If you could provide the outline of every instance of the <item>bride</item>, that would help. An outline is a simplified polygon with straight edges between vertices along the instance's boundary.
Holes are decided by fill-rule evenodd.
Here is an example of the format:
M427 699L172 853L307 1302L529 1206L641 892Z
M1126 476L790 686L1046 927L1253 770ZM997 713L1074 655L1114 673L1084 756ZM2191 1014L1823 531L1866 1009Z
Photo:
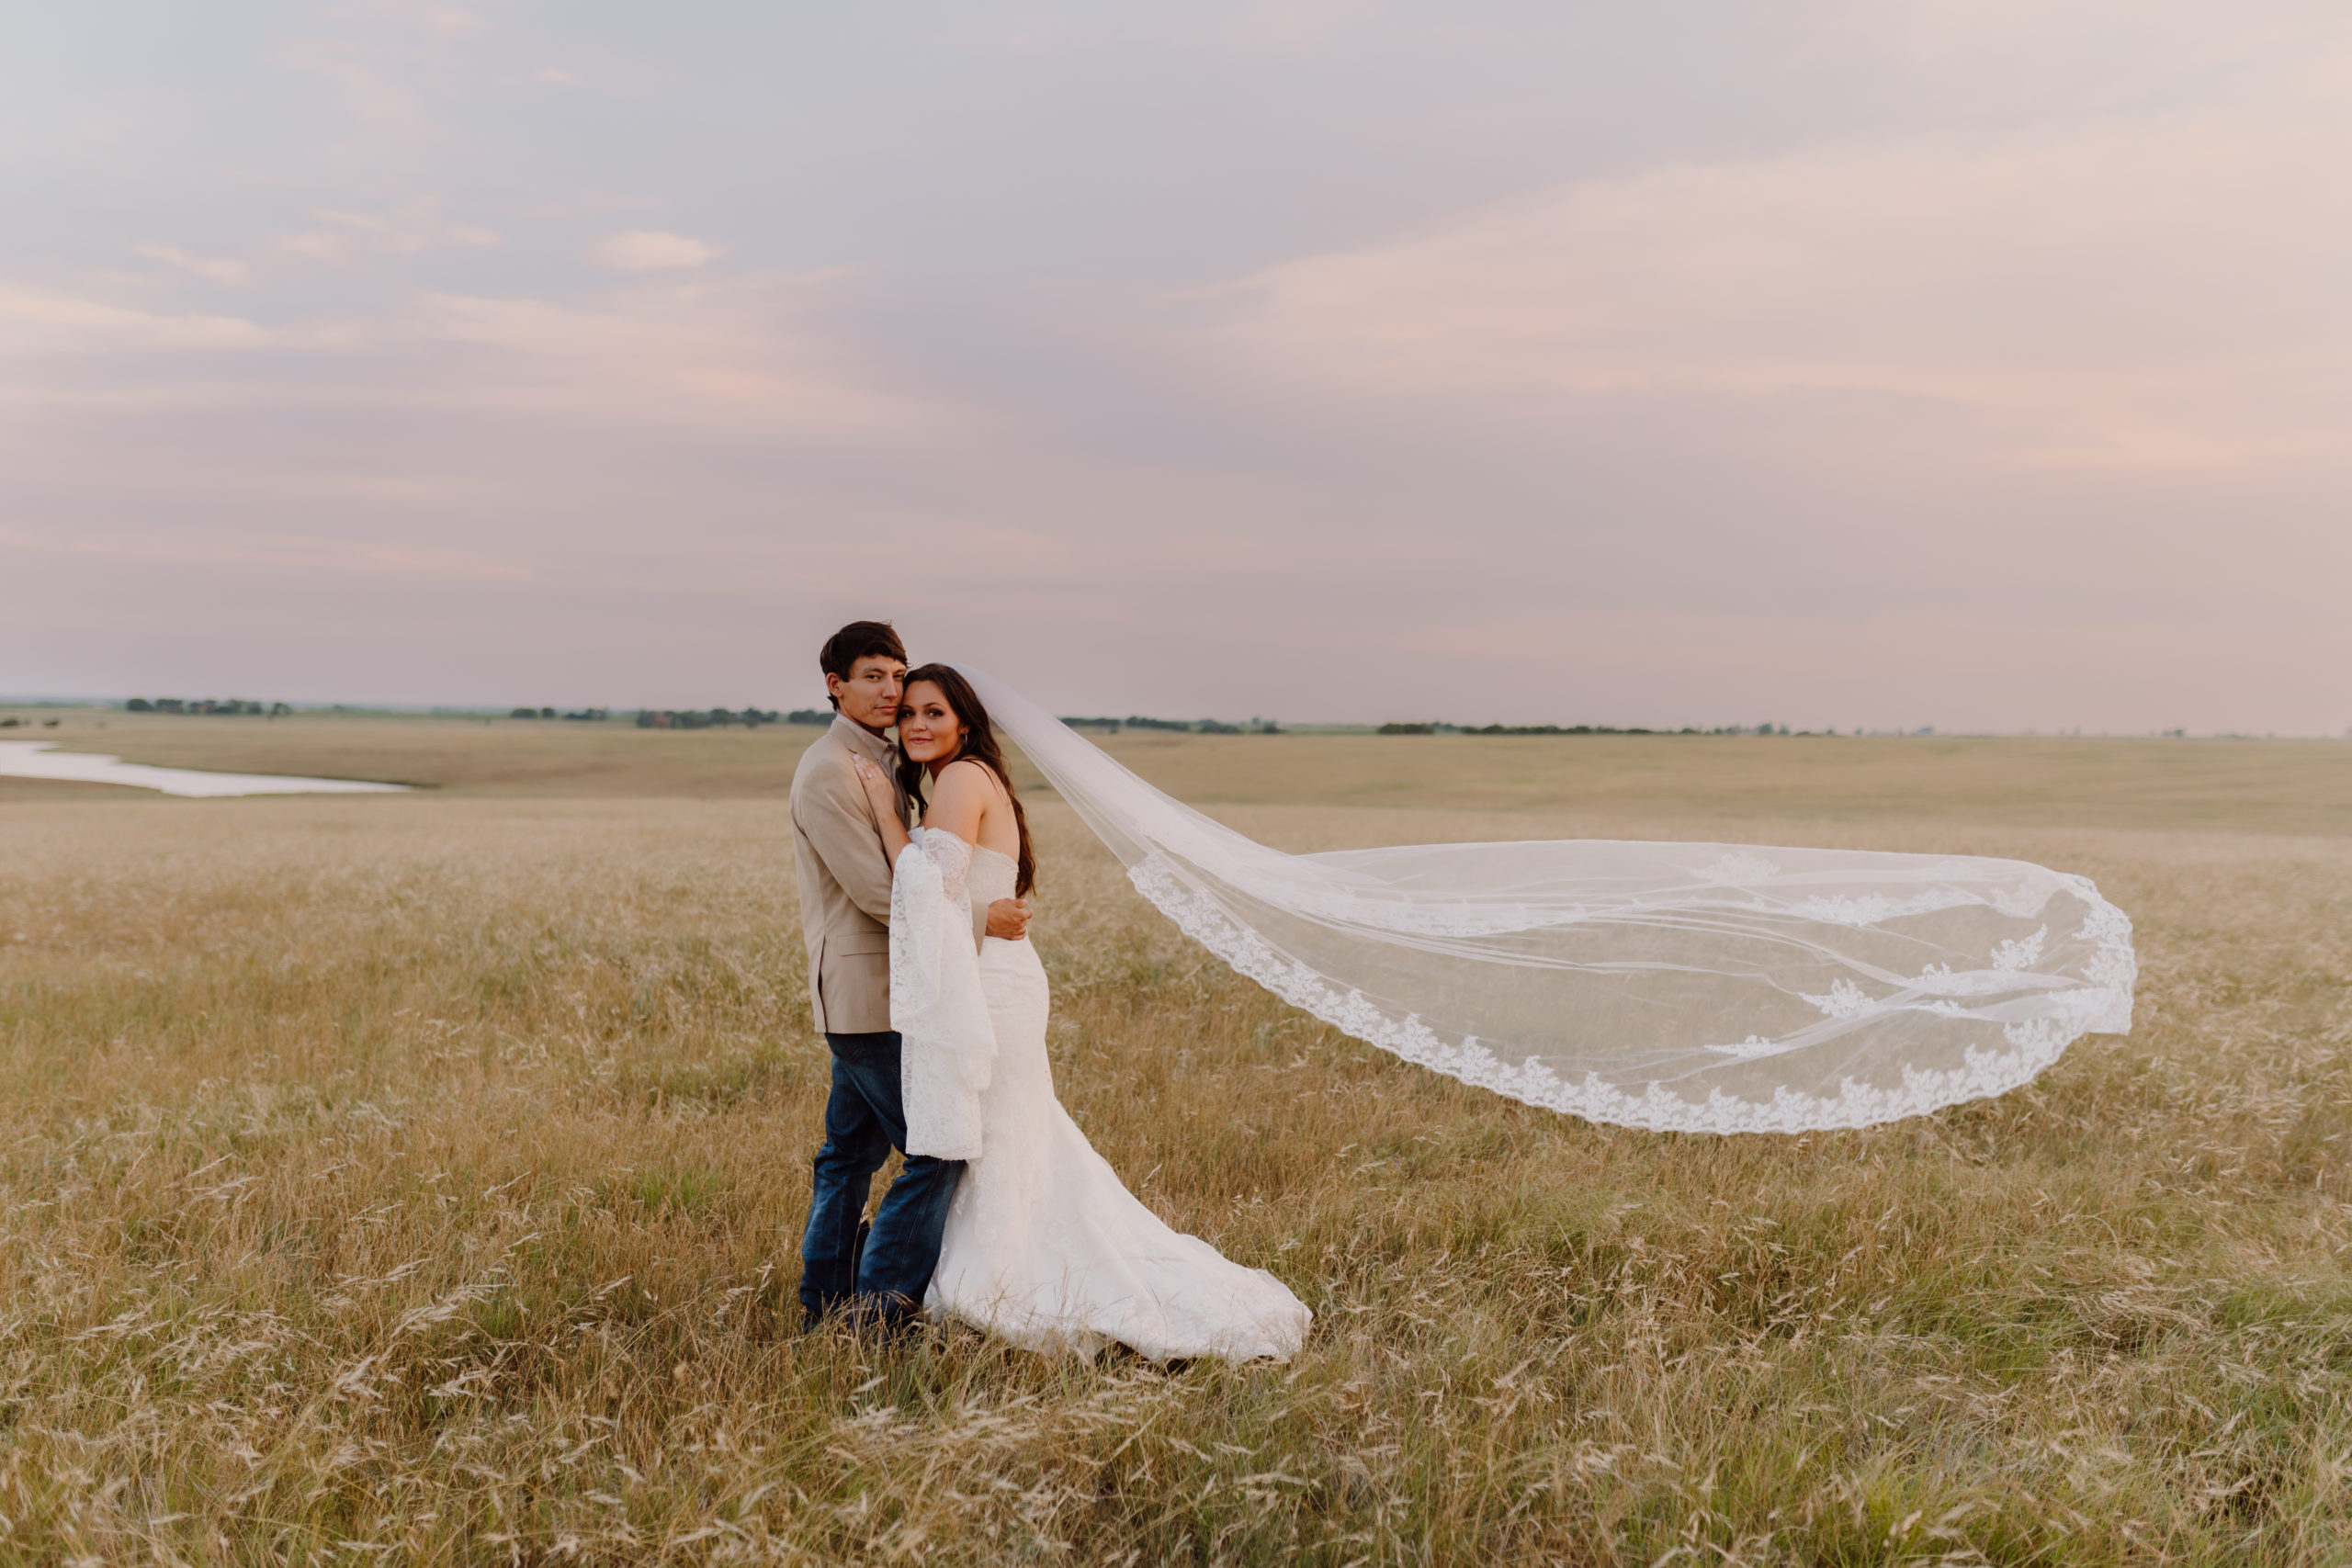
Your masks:
M932 663L907 674L898 725L902 762L895 781L861 755L855 761L894 869L891 932L892 1021L906 1039L902 1065L908 1152L968 1161L949 1209L938 1266L924 1299L932 1315L960 1319L1030 1349L1089 1354L1115 1340L1153 1359L1202 1356L1287 1359L1303 1346L1312 1314L1272 1273L1234 1264L1203 1240L1173 1231L1130 1194L1057 1100L1046 1043L1050 1001L1046 974L1029 942L986 938L973 962L969 908L1030 893L1035 871L1029 832L987 711L962 672ZM904 828L900 792L919 807L923 827Z

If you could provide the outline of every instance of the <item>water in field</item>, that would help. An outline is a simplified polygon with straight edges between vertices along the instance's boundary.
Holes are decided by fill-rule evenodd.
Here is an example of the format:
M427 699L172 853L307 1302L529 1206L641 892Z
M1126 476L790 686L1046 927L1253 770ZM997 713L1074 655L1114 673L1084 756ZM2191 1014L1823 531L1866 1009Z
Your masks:
M0 742L0 775L49 780L107 784L151 789L169 795L199 797L309 793L401 793L411 786L393 784L266 774L249 774L163 767L127 762L114 756L55 751L55 742Z

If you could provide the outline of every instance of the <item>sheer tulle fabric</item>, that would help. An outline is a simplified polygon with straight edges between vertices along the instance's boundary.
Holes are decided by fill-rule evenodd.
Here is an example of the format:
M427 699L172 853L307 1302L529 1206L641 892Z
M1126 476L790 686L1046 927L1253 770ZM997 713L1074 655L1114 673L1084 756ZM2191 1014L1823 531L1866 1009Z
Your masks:
M2136 969L2130 921L2085 878L2019 861L1818 849L1593 840L1400 846L1295 856L1266 848L1163 795L1001 682L961 665L993 720L1119 858L1142 895L1241 974L1345 1032L1440 1072L1525 1101L1603 1122L1672 1132L1792 1132L1868 1125L2004 1092L2033 1078L2084 1033L2128 1032Z

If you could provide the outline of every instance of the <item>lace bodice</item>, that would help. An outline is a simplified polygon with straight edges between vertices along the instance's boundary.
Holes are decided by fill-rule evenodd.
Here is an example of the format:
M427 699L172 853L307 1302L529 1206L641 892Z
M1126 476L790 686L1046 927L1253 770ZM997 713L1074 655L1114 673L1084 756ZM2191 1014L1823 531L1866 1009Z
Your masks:
M1014 897L1019 870L1015 859L984 846L973 846L946 830L917 828L911 837L938 869L944 896L951 903L983 908L999 900Z
M984 908L999 900L1014 897L1018 875L1017 863L1011 857L983 846L969 851L965 891L974 908Z

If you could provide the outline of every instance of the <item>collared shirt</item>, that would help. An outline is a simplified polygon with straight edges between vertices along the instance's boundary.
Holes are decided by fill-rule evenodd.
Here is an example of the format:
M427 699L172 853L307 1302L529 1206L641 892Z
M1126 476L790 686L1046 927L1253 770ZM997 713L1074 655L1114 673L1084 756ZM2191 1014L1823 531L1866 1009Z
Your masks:
M877 766L891 782L898 797L901 823L905 822L909 805L904 791L898 786L897 769L900 760L895 742L837 713L831 727L831 732L840 741Z

